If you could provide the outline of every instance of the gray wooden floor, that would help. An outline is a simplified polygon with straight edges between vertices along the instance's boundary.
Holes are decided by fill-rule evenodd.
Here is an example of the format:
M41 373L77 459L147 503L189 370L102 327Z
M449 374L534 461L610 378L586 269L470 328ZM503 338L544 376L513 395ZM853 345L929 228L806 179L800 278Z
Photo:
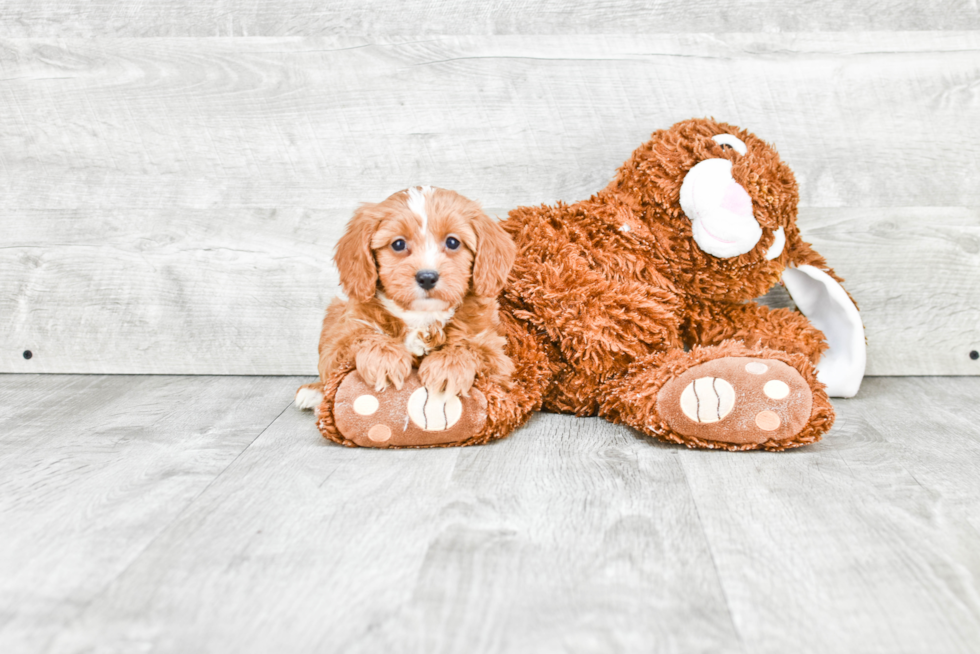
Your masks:
M976 652L980 643L980 378L870 378L857 399L836 402L839 422L827 439L812 447L781 454L691 451L650 441L596 419L541 414L509 440L478 448L413 451L350 450L321 440L311 418L288 404L301 378L0 375L0 652L258 652L283 651L404 652Z

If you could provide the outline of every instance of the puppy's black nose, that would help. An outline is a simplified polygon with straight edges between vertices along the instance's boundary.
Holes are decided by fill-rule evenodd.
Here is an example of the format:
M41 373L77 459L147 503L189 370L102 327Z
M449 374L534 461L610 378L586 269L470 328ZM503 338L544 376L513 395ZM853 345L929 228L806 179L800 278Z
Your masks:
M431 270L422 270L417 272L415 278L418 285L425 290L431 290L436 284L438 282L439 276L438 272Z

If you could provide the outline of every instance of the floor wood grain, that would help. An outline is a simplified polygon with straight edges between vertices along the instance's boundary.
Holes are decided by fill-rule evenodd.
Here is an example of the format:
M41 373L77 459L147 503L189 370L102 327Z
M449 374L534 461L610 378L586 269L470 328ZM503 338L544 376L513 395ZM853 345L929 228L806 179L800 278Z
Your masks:
M970 472L958 478L966 498L956 503L939 485L922 483L916 473L921 466L903 448L936 450L933 464L941 471L940 461L964 459L977 471L976 441L980 440L980 428L936 419L916 380L870 379L857 400L835 402L840 415L831 436L815 446L779 457L769 455L722 460L685 453L684 464L738 630L748 651L778 653L793 649L782 634L791 633L814 652L847 651L913 652L926 651L969 652L980 643L980 549L974 546L980 534L967 518L980 508L980 489ZM912 401L933 419L928 421L907 415ZM959 438L937 443L934 436L946 430L959 431ZM880 421L880 411L891 411L893 421ZM968 380L971 390L980 392L980 380ZM943 378L940 388L963 382ZM974 441L966 447L956 440Z
M980 641L980 493L976 481L980 450L976 378L869 378L856 399L835 402L839 422L823 442L787 453L704 452L660 444L599 420L540 414L508 440L479 448L389 452L348 449L321 440L310 416L288 406L296 378L3 376L0 389L0 652L257 652L278 650L378 652L788 652L972 652Z
M0 636L0 652L44 652L53 638L109 587L176 518L280 415L291 398L293 381L281 378L206 378L0 375Z

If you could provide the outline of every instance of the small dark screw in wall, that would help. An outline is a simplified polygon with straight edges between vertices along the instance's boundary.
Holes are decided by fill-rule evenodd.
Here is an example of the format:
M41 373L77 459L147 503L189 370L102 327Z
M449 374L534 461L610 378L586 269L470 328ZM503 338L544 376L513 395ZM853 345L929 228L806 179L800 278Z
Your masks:
M969 355L972 360L975 360L980 359L980 352L974 350L972 351L971 351Z
M24 350L23 355L24 359L28 360L32 358L33 357L33 353L29 350Z

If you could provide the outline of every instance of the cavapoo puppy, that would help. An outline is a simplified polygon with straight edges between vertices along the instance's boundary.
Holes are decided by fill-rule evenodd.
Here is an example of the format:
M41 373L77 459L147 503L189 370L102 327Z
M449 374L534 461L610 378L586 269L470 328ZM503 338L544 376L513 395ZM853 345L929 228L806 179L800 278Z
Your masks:
M323 399L323 385L336 365L352 361L362 379L380 393L389 383L400 389L414 367L427 390L467 396L478 374L506 382L514 367L504 351L505 339L498 331L497 298L515 259L516 247L505 231L473 201L446 189L425 186L399 191L380 203L362 205L355 213L336 247L335 258L342 287L349 299L335 298L327 308L319 344L319 382L299 388L294 401L299 408L316 408Z

